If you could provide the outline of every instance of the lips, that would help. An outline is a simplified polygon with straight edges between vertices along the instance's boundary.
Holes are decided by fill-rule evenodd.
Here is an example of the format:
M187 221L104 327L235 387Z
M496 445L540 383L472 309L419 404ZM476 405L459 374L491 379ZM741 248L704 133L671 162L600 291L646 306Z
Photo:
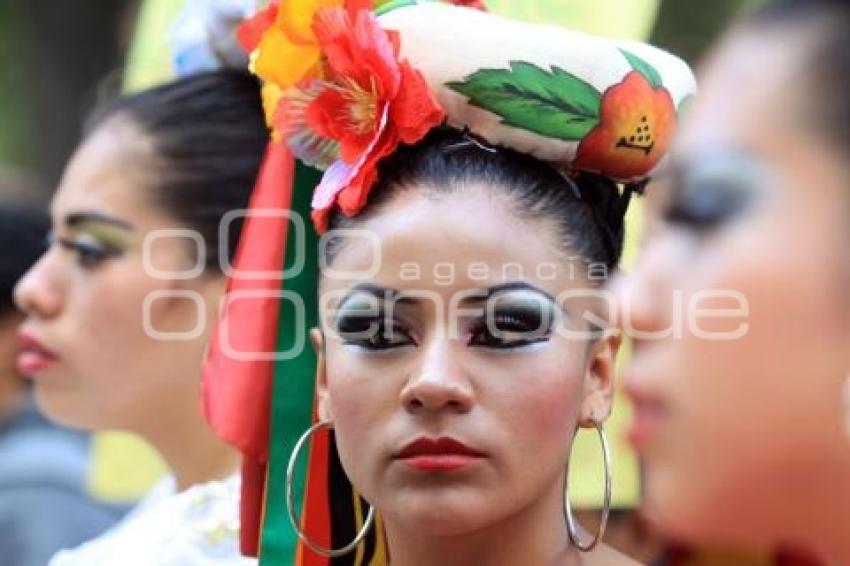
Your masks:
M20 351L17 358L17 371L24 375L32 376L48 369L58 361L58 357L33 336L22 331L18 336Z
M446 437L435 439L421 438L409 444L396 455L395 459L402 462L409 467L415 470L430 472L442 472L458 470L470 467L487 456L482 452L468 446L457 440Z
M636 450L645 449L653 440L664 423L667 413L666 407L662 401L636 389L627 384L625 392L632 402L633 410L632 423L627 435L629 441Z

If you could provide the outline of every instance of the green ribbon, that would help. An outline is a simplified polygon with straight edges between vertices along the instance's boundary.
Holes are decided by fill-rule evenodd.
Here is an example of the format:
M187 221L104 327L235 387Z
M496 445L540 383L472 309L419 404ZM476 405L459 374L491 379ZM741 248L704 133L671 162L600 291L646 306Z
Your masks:
M318 237L312 225L310 214L313 190L321 180L321 173L299 163L296 167L291 206L292 216L300 217L301 229L294 229L294 222L290 219L284 263L287 269L295 264L300 254L303 258L303 267L298 273L282 282L282 290L300 300L303 310L301 320L291 297L281 298L277 352L289 352L301 342L301 346L296 354L276 363L274 368L270 431L269 464L265 512L261 545L261 565L277 566L293 564L298 538L289 521L286 504L285 479L288 460L299 437L311 426L315 384L316 356L309 342L308 331L318 324L317 271ZM299 460L294 490L296 502L303 502L308 457L305 449Z

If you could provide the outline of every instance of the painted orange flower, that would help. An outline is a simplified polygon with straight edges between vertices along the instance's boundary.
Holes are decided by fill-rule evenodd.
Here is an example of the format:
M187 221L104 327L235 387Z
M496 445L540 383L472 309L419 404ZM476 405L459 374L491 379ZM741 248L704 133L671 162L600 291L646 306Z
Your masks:
M644 75L636 71L630 71L622 81L608 89L603 95L601 103L600 122L580 143L575 162L576 168L592 171L602 171L616 179L633 179L651 171L668 149L676 129L676 108L668 91L664 88L654 87Z

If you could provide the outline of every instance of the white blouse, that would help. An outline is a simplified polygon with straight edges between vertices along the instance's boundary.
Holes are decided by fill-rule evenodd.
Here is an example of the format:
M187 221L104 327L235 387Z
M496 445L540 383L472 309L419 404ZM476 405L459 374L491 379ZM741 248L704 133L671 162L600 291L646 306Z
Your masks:
M203 566L209 565L240 566L257 566L257 559L243 557L239 552L239 512L240 478L237 474L223 481L215 481L196 485L178 494L173 476L160 481L128 515L114 527L101 536L74 549L60 551L49 561L49 566Z

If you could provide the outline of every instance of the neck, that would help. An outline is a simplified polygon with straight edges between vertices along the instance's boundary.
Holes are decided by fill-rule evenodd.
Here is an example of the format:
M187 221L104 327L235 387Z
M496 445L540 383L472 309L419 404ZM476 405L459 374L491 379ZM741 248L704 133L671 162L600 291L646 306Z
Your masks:
M28 397L26 387L19 377L13 374L7 376L0 374L0 424L15 418L24 406Z
M212 431L198 409L197 401L190 406L178 411L170 417L164 414L144 430L140 432L162 456L174 477L179 491L184 490L194 485L227 478L238 470L240 461L238 452L216 436Z
M542 498L528 507L498 522L474 531L456 535L430 535L421 531L416 525L404 524L385 518L388 543L393 566L430 566L437 563L443 566L514 566L518 564L530 564L552 566L577 565L583 563L576 548L571 545L563 516L562 497L562 487L559 482Z

